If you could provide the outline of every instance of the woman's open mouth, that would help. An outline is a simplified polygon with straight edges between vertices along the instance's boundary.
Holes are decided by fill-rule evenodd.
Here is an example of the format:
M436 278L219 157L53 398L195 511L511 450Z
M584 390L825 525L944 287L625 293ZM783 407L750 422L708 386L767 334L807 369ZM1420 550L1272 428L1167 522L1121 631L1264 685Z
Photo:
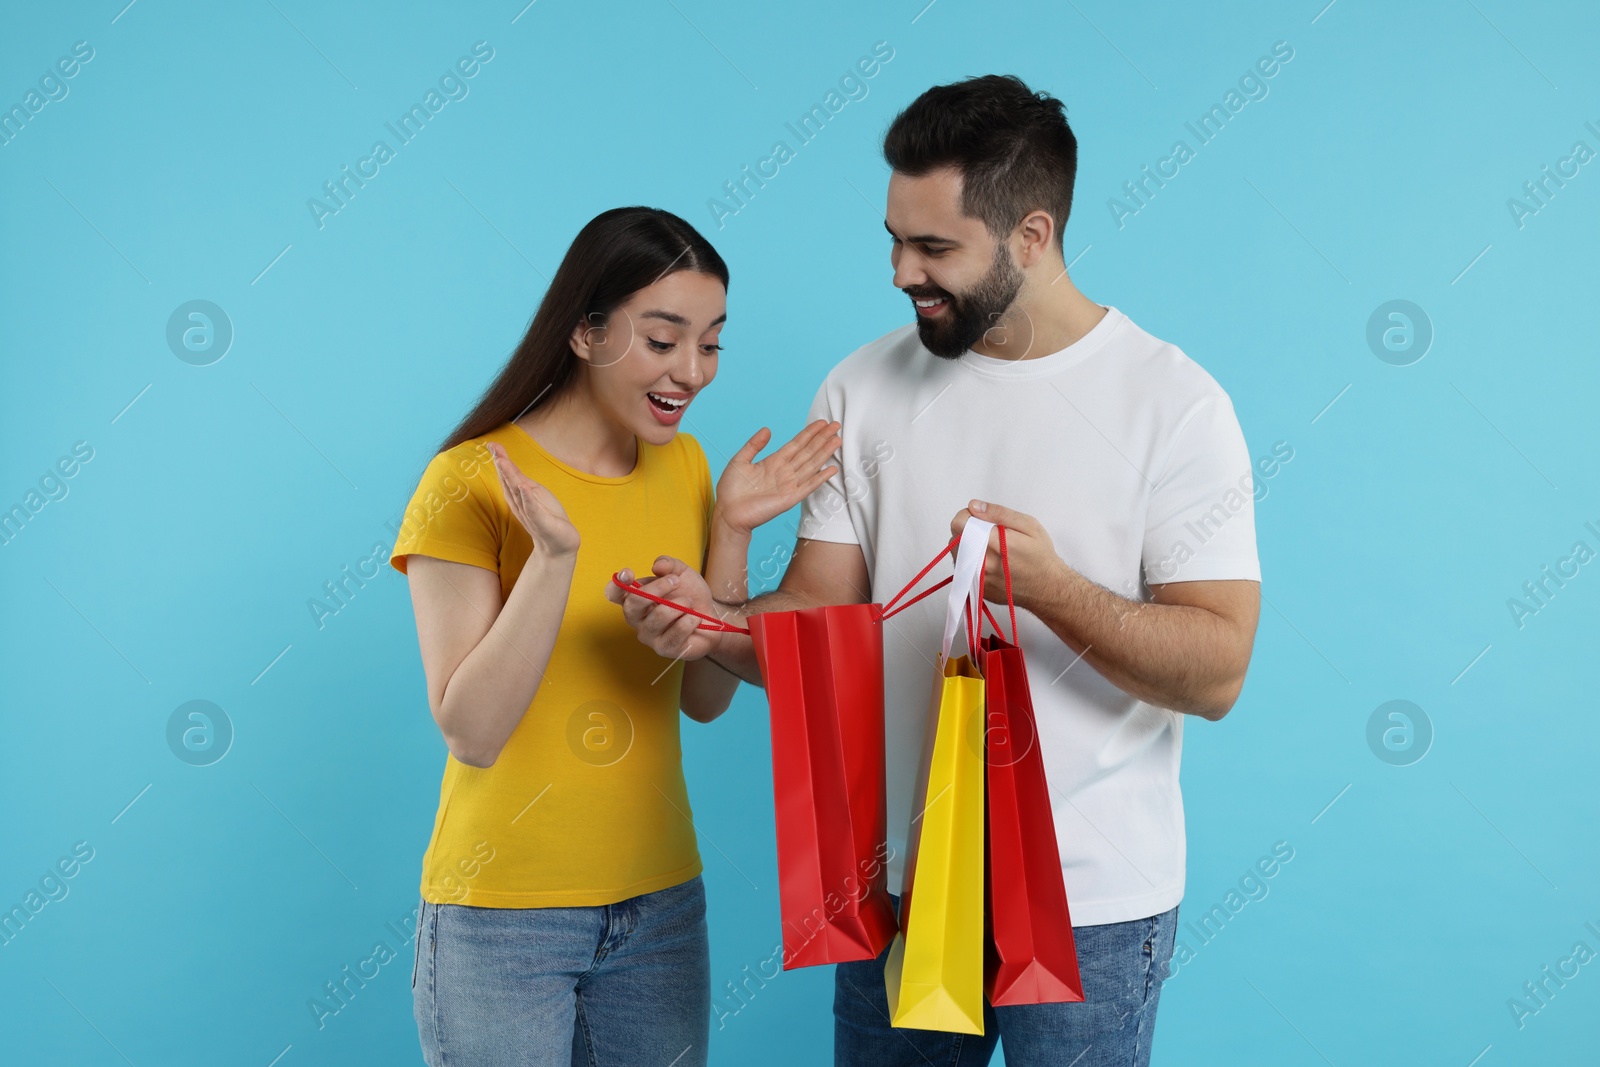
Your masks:
M690 400L689 394L667 394L650 392L646 394L647 404L655 418L664 425L673 425L679 421Z

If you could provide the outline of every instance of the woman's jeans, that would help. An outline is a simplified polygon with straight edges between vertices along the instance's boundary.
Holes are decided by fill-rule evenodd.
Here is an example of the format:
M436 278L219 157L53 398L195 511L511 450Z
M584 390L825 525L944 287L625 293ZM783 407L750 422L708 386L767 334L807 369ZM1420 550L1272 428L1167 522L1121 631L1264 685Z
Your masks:
M414 1010L425 1060L432 1067L540 1067L567 1063L589 1067L644 1064L687 1067L706 1064L709 1027L710 974L705 895L700 875L685 883L604 906L505 909L423 902L418 921L413 978Z

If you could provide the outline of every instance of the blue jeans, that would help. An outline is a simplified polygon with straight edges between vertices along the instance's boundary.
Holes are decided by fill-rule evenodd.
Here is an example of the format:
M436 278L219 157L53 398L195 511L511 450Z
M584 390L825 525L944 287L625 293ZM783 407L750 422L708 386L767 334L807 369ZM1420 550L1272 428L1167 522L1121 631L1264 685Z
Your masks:
M890 1027L884 972L888 949L875 960L838 964L835 973L835 1067L985 1067L999 1039L1003 1041L1006 1067L1148 1067L1157 1005L1174 947L1177 913L1177 907L1161 915L1120 923L1073 928L1085 1002L985 1007L983 1036Z
M700 1067L706 1063L710 1012L710 970L704 887L699 875L682 884L599 907L495 908L423 902L418 920L413 977L413 1002L424 1058L429 1067L546 1067L553 1064Z

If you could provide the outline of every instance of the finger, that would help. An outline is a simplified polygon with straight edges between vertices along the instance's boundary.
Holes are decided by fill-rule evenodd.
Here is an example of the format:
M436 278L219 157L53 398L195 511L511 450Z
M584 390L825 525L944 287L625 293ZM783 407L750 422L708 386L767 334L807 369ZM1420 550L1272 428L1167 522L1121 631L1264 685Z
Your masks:
M497 469L510 480L519 482L527 479L521 470L500 445L493 446Z
M503 487L507 486L510 480L506 465L507 461L503 450L494 445L489 445L491 460L499 480Z
M641 623L652 609L656 606L654 602L632 590L620 590L624 596L621 603L625 620L632 626L636 626Z
M672 624L682 617L680 613L645 600L639 623L636 628L642 641L655 647L661 636Z
M624 619L630 626L640 633L641 641L645 639L644 630L650 613L657 606L652 602L638 595L628 594L623 603Z
M813 469L839 449L842 444L842 436L835 431L830 433L819 433L810 441L809 446L796 456L796 465L802 469L809 470Z
M657 581L658 575L651 573L644 574L634 577L634 573L629 569L624 571L631 578L633 582L639 585L644 586L648 585L653 582Z
M819 487L841 469L836 465L831 465L812 475L802 487L803 491L801 495L808 495Z
M521 479L522 487L530 499L536 503L538 507L546 513L554 517L566 520L567 516L563 506L553 492L541 483L535 482L523 475Z
M1006 526L1015 529L1030 530L1036 527L1036 520L1030 515L990 502L974 499L970 504L971 513L987 521Z
M627 599L629 595L627 590L618 585L616 580L608 579L605 584L605 595L607 599L626 608ZM633 576L631 569L624 568L617 573L616 578L625 584L632 584Z
M510 463L509 459L502 461L497 459L495 466L499 482L507 501L515 507L526 507L531 499L527 489L526 478Z
M647 620L646 625L652 636L652 641L657 648L667 647L672 649L672 654L676 654L681 642L681 635L685 627L691 630L698 626L698 620L679 610L663 605L656 605L651 615Z
M675 579L690 569L687 563L674 557L664 555L657 558L651 567L657 576Z
M678 614L671 609L663 607L654 600L635 591L625 591L627 595L623 605L625 618L630 624L637 627L650 626L657 630ZM657 611L666 613L656 619L655 623L651 623L651 619ZM652 596L659 595L663 591L656 587L650 590ZM654 579L647 579L638 583L641 587Z
M819 420L811 427L811 435L808 442L812 450L834 448L842 439L839 432L842 426L841 422L835 421L826 422Z
M651 593L656 596L670 600L678 588L679 584L677 576L672 574L650 576L649 580Z
M767 444L771 437L771 430L767 427L761 427L733 457L733 461L747 464L753 461L755 455Z
M688 645L699 628L699 620L692 616L682 615L679 620L670 627L665 636L666 640L674 658L680 657L687 651Z
M785 462L790 461L797 455L803 452L811 446L813 439L830 424L820 419L813 422L803 429L776 451L771 458L778 458Z
M968 509L964 508L955 515L951 522L951 532L953 537L957 537L961 535L967 520L971 514Z
M626 597L623 603L625 616L631 621L643 619L658 606L657 602L635 590L623 590ZM660 596L665 592L658 586L651 586L649 591L652 596ZM648 577L635 583L642 587L650 585L655 579Z

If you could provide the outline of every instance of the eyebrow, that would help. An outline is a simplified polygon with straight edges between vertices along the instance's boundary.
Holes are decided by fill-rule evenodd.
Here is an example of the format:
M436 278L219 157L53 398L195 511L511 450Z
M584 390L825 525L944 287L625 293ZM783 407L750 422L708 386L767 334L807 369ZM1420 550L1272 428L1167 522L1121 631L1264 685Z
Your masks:
M925 235L914 235L903 238L905 242L920 244L936 244L959 245L959 242L953 239L937 235L929 234ZM889 235L898 237L885 220L884 226Z
M663 320L682 327L688 327L692 325L688 319L676 313L660 309L652 309L640 313L638 318L654 318ZM726 320L726 312L713 320L708 326L713 327L722 323Z

